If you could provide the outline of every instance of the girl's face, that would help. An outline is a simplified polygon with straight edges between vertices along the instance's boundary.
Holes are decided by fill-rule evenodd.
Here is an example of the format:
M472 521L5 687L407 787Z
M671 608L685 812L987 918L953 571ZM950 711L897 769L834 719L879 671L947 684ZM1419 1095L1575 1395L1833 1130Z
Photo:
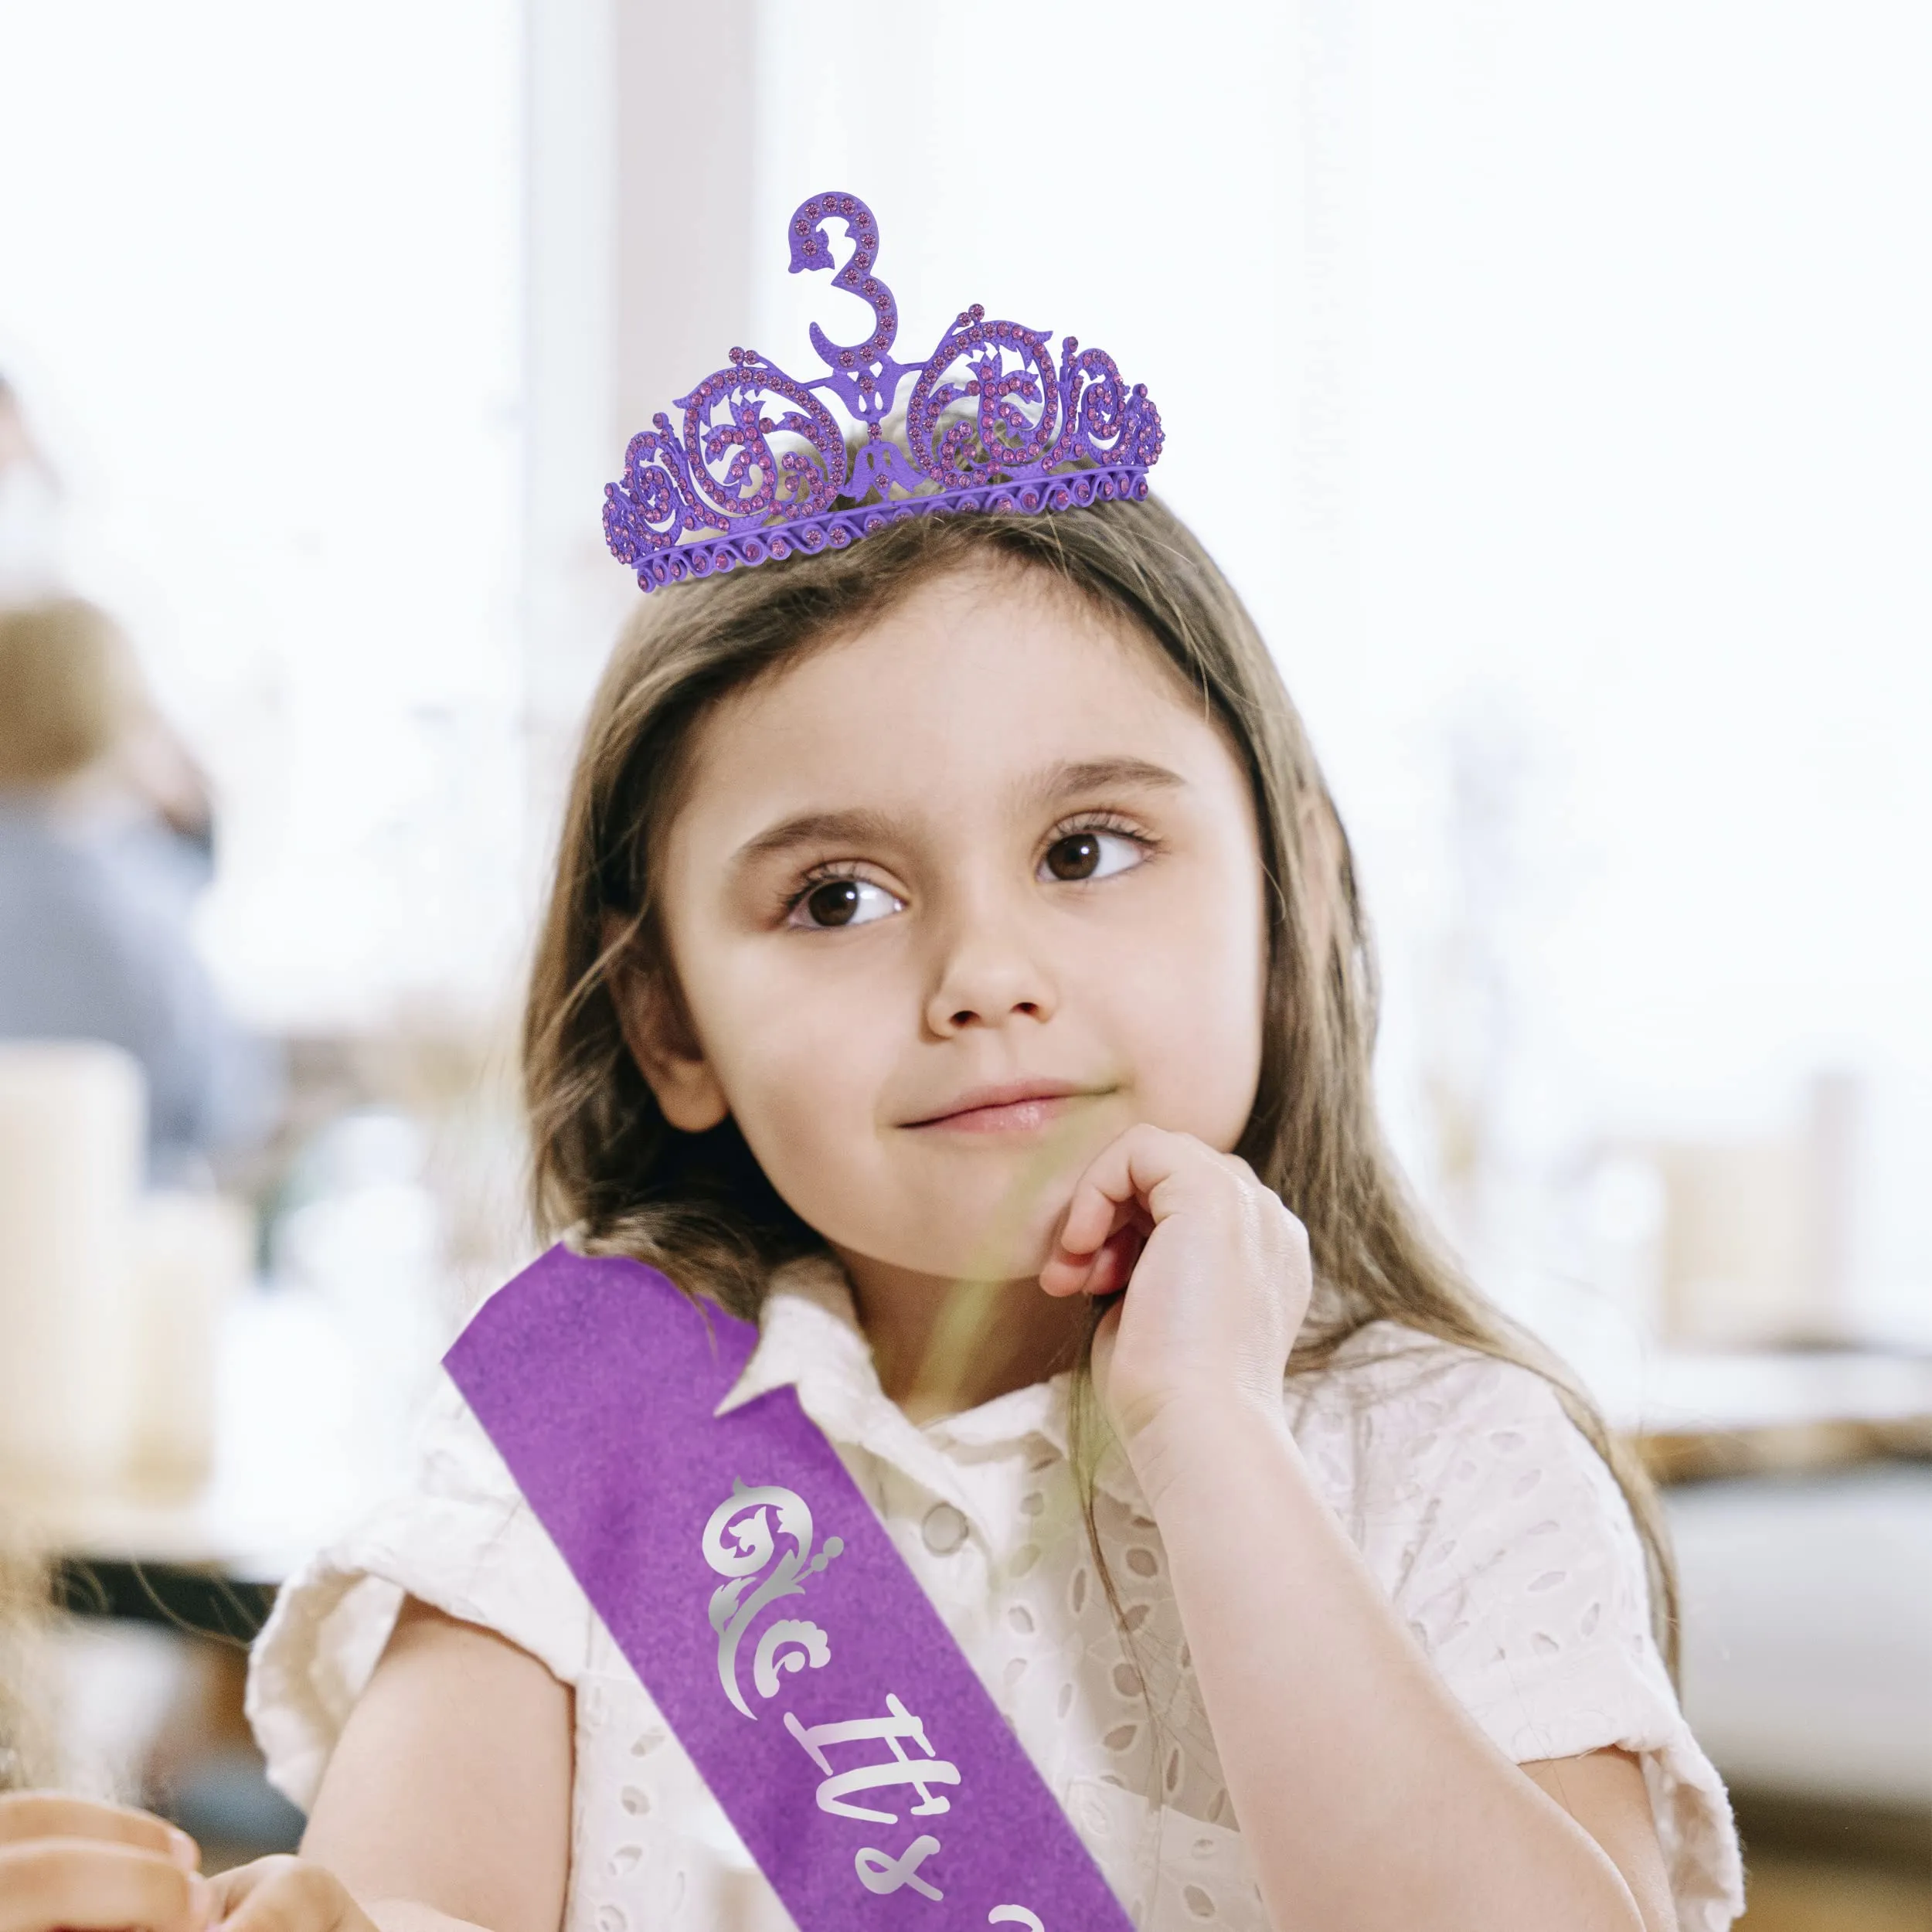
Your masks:
M631 1012L641 1063L673 1125L698 1131L731 1114L779 1194L860 1274L868 1262L943 1280L1010 1280L1039 1271L1077 1175L1095 1151L1129 1125L1148 1121L1231 1150L1247 1121L1259 1072L1267 942L1261 859L1249 784L1222 733L1151 645L1043 578L990 567L932 581L876 624L722 703L701 726L662 860L664 922L689 1031L646 993Z

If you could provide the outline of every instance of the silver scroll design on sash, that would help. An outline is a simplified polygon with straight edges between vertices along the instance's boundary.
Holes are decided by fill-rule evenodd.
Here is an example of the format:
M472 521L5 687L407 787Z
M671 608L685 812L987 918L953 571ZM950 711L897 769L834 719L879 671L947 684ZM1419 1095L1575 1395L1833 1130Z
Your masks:
M720 1683L730 1702L745 1716L756 1719L739 1686L737 1655L741 1639L769 1605L783 1597L803 1594L804 1577L822 1571L845 1547L838 1536L828 1537L815 1555L813 1520L808 1507L793 1490L772 1485L753 1488L734 1481L733 1496L714 1510L703 1531L702 1551L711 1569L730 1580L714 1590L709 1604L709 1622L719 1637L718 1670ZM761 1698L771 1699L779 1689L779 1672L822 1667L829 1659L829 1640L821 1627L805 1619L781 1619L766 1629L753 1651L753 1682ZM792 1547L779 1553L776 1537L789 1538Z
M662 1272L619 1256L581 1257L558 1245L486 1302L448 1353L448 1372L596 1614L774 1889L773 1899L804 1932L1134 1932L1064 1808L932 1602L944 1577L979 1557L929 1569L917 1530L883 1522L840 1454L787 1386L727 1406L759 1345L758 1329L693 1298Z
M732 1495L714 1509L703 1531L702 1550L710 1569L728 1579L711 1594L708 1615L719 1639L718 1675L726 1696L741 1715L756 1719L740 1687L737 1658L742 1640L768 1607L784 1597L803 1594L807 1577L821 1571L844 1550L842 1539L829 1536L815 1553L815 1525L809 1506L795 1491L776 1485L751 1486L734 1479ZM787 1709L783 1722L819 1773L817 1808L833 1815L876 1825L898 1825L899 1813L853 1801L856 1795L901 1785L917 1794L910 1815L921 1818L948 1813L951 1802L940 1787L961 1784L959 1766L940 1757L921 1720L893 1692L886 1692L886 1715L806 1725ZM754 1648L751 1675L759 1696L770 1701L781 1689L781 1675L824 1667L830 1660L830 1638L820 1624L803 1619L782 1618L767 1624ZM906 1890L937 1902L945 1894L921 1869L944 1849L937 1835L922 1830L898 1853L862 1845L853 1854L854 1875L867 1892L882 1896ZM988 1925L1015 1924L1025 1932L1046 1932L1041 1920L1026 1906L1002 1903L988 1913ZM829 1754L831 1748L883 1745L889 1754L882 1759L872 1751L842 1769Z

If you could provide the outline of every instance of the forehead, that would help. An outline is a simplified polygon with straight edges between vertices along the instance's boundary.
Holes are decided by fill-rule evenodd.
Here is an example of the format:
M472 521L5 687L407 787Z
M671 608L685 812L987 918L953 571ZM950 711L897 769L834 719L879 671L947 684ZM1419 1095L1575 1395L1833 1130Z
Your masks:
M1008 785L1050 765L1133 755L1180 767L1233 764L1218 727L1158 649L1125 619L1111 619L1041 573L978 568L928 582L872 624L817 648L783 670L722 702L702 723L692 747L681 811L743 816L822 803L830 792L929 808L940 798Z

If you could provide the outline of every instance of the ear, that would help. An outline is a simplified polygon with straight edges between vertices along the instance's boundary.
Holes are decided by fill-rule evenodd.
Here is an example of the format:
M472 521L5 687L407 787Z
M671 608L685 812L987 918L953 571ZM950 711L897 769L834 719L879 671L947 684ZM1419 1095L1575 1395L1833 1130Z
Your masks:
M720 1124L729 1114L729 1103L679 1001L662 973L646 970L621 958L611 971L610 990L626 1046L671 1126L685 1133L702 1133ZM628 923L611 915L605 921L604 939L607 947L624 939Z
M1332 807L1318 792L1311 792L1303 799L1298 816L1298 830L1311 956L1317 962L1326 962L1332 948L1340 914L1345 849L1341 829Z

